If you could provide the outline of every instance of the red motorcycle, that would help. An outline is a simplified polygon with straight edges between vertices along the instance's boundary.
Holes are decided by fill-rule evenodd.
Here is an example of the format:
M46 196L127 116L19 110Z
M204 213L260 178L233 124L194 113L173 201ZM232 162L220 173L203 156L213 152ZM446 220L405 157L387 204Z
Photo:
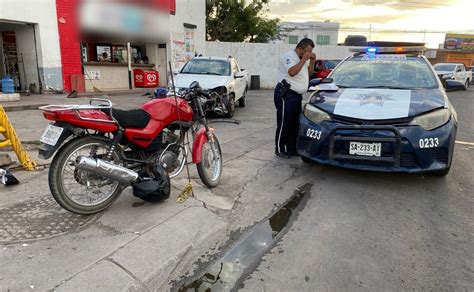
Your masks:
M104 99L92 99L88 105L53 105L41 107L45 118L54 122L48 126L40 140L43 144L39 151L41 158L48 159L57 151L52 161L49 172L49 186L54 199L64 208L74 213L87 215L99 212L110 206L127 186L132 186L134 195L148 201L166 200L170 194L170 179L180 174L187 162L188 153L192 151L192 162L196 165L199 176L204 184L210 188L218 185L222 170L222 158L219 143L212 128L209 127L202 107L213 102L208 93L202 90L198 83L194 82L188 89L180 92L180 97L164 97L146 102L141 108L126 111L113 108L111 101ZM189 132L192 136L192 150L188 137Z

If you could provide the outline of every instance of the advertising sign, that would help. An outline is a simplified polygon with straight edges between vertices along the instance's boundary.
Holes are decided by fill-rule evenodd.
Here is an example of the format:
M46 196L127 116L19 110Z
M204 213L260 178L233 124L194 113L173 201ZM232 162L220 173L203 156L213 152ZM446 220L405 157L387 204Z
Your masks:
M451 34L447 33L445 38L444 47L446 49L453 50L470 51L474 51L474 35L472 34Z

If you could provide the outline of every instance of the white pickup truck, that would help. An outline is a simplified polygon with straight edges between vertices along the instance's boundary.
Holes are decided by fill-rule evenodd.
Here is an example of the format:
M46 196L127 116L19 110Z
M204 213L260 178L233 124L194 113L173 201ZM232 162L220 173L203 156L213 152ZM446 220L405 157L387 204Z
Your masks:
M436 72L443 84L445 84L445 81L450 79L455 80L464 84L464 91L468 88L472 80L473 80L472 71L466 70L465 64L459 63L438 63L433 66Z
M240 107L245 107L246 103L246 96L249 80L248 72L245 70L240 68L237 62L234 58L196 57L186 63L174 79L177 89L186 88L194 81L198 81L201 87L208 90L216 90L220 88L225 90L225 94L227 94L232 102L230 103L238 102Z

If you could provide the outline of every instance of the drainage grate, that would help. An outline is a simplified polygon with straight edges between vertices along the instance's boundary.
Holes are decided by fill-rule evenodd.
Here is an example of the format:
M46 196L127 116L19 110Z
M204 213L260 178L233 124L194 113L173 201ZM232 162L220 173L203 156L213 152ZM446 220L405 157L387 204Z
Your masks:
M75 231L82 226L96 218L96 216L83 216L71 213L63 209L55 202L53 198L49 196L20 203L14 205L0 210L0 242L7 243L13 243L25 241L29 241L43 239L65 234Z

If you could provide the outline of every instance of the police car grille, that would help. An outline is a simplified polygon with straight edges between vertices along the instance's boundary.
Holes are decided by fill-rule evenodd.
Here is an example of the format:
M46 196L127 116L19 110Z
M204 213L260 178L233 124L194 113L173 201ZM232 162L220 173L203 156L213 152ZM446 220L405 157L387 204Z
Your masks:
M333 116L332 119L335 123L336 122L347 125L382 125L401 126L408 125L410 122L412 118L393 119L387 120L376 120L370 121L347 117L339 116Z
M415 167L417 166L415 154L411 153L401 153L400 158L400 166L409 168L410 167ZM348 161L354 164L364 165L379 166L392 166L394 163L390 163L381 161L364 161L358 160L344 159L344 161ZM329 152L327 148L322 150L320 155L321 159L329 159ZM342 154L347 155L348 151L345 149L335 148L334 154ZM394 156L394 153L385 153L383 153L383 157L389 157Z
M432 149L431 151L434 159L442 163L448 164L448 155L446 150L444 149Z
M415 167L416 165L416 159L414 154L412 153L401 153L400 158L400 166L403 167Z

